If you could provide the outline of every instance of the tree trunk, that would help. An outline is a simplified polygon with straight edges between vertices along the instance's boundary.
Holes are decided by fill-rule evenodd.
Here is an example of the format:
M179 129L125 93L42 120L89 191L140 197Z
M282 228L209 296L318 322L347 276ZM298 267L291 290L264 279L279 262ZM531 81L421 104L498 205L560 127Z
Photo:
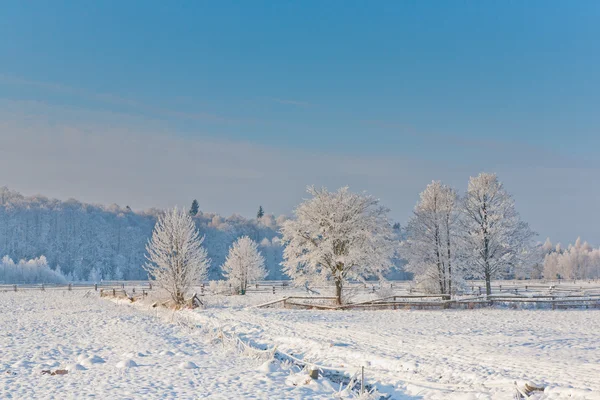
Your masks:
M335 280L336 292L336 301L337 305L341 305L342 303L342 284L341 280Z
M491 275L489 271L490 270L486 268L485 274L486 288L486 293L489 297L492 293L491 288Z
M447 259L448 267L448 293L451 297L452 295L452 277L451 254L451 248L450 229L450 225L449 214L447 214L446 217L446 224L447 246L447 253L448 261Z
M184 294L178 290L177 290L174 297L174 300L177 305L181 305L185 303Z

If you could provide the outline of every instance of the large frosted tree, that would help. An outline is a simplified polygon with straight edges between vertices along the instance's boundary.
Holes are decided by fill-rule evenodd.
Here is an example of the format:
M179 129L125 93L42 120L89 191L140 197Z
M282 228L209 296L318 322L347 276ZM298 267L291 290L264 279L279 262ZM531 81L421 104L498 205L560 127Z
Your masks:
M373 276L380 276L392 267L392 259L396 247L390 221L387 217L388 209L380 205L378 200L369 195L351 193L347 187L342 188L335 192L309 187L308 192L312 197L300 204L294 212L295 218L284 223L281 230L285 244L283 265L284 271L297 285L301 285L331 281L335 284L337 302L342 303L342 291L346 282L351 279L363 279Z
M427 283L433 286L432 289L442 294L452 294L453 284L459 275L454 263L456 258L455 254L457 226L457 195L454 189L437 181L432 181L420 195L420 199L415 207L413 214L406 227L407 239L402 243L401 254L407 262L405 268Z
M264 266L265 262L264 258L258 250L258 244L247 236L243 236L236 240L230 249L225 262L222 266L223 273L226 279L237 289L238 293L244 295L246 292L248 284L265 278L267 272Z
M494 174L482 173L475 177L470 178L467 192L462 203L462 215L461 219L463 231L461 237L461 248L465 264L471 276L484 279L486 283L486 294L491 295L491 280L526 263L531 261L532 251L532 238L536 235L530 229L527 223L523 222L515 208L514 200Z
M166 212L159 217L154 229L152 236L146 247L147 255L147 262L143 267L160 287L167 291L175 303L181 306L185 301L184 296L191 287L206 278L210 260L202 244L204 237L201 238L189 214L175 208Z

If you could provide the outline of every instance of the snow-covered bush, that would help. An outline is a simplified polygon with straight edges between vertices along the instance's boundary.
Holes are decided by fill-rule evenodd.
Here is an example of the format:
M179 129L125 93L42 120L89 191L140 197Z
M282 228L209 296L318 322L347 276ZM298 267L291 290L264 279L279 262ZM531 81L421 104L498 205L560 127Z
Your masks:
M21 260L16 264L10 257L6 256L2 258L0 265L0 282L7 283L22 283L26 284L39 283L66 283L67 281L60 271L52 270L48 265L46 258L43 256L29 260Z
M258 245L247 236L243 236L236 241L232 246L225 262L222 267L224 277L231 284L238 294L245 295L248 284L263 279L267 273L264 267L264 259L258 250Z
M233 294L234 289L232 285L228 282L224 280L220 280L216 281L210 281L209 284L209 290L214 294Z

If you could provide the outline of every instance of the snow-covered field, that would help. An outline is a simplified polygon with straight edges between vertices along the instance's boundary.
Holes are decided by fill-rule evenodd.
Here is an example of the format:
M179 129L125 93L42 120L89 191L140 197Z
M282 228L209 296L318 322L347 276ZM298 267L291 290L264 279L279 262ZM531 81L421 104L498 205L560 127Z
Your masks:
M327 311L242 308L238 309L224 308L197 311L197 319L217 325L248 342L271 347L276 346L278 350L326 367L341 368L352 374L364 365L367 381L376 385L380 392L392 394L392 398L457 399L511 399L514 392L515 381L522 386L526 381L533 381L546 387L546 392L536 398L600 399L600 311L584 310L553 311L549 310L519 310L501 309L410 311Z
M167 321L141 309L92 296L85 297L81 292L0 293L0 399L75 399L90 398L113 399L196 399L200 398L221 399L268 399L331 398L332 388L326 381L314 382L308 385L294 386L289 379L290 372L271 366L265 368L264 361L242 356L221 345L216 346L202 329L190 330ZM45 375L42 370L69 369L66 375Z
M277 399L304 398L333 398L340 385L325 380L310 381L305 374L288 365L256 359L216 340L214 334L220 330L258 348L274 348L278 351L321 366L354 373L364 366L367 383L394 399L513 399L514 382L534 381L546 386L546 391L533 399L600 399L600 310L517 310L501 309L408 311L329 311L244 308L244 303L258 303L258 296L207 297L208 309L179 312L175 318L170 310L158 312L146 304L118 302L98 298L94 292L39 292L0 294L0 398L25 399L103 398L126 399L150 398ZM44 375L41 370L69 369L70 373L60 376Z

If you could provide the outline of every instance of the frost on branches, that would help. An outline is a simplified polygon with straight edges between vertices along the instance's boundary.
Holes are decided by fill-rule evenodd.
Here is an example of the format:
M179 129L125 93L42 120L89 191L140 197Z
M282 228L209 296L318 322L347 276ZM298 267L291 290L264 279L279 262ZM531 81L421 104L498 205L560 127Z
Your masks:
M401 253L407 262L405 268L415 274L417 278L426 284L436 293L451 294L453 289L453 285L459 275L455 266L456 253L457 203L457 195L455 190L437 181L432 181L420 195L420 199L415 207L414 212L406 227L407 239L401 244Z
M147 256L147 262L143 267L160 287L164 289L169 293L176 304L180 305L184 303L184 296L191 287L205 279L210 263L206 250L201 246L205 237L200 238L192 219L186 212L174 208L160 216L156 224L151 238L146 246Z
M546 279L596 279L600 278L600 248L595 249L586 242L582 243L581 238L577 238L575 244L570 244L564 251L559 244L554 248L548 238L544 246L545 257L543 267L543 274Z
M392 267L392 258L395 252L395 243L391 225L387 217L388 209L379 205L379 201L371 196L352 193L346 186L335 192L309 187L308 192L312 197L299 205L295 212L295 219L286 221L281 230L285 244L283 265L285 273L298 285L321 283L331 281L335 282L337 303L341 303L343 286L349 279L364 279L370 276L380 276Z
M514 201L494 174L481 173L479 176L470 178L467 191L462 206L462 254L470 276L485 279L486 283L486 294L491 295L491 279L515 269L530 261L533 253L531 241L535 233L531 231L528 225L520 219L519 215L515 209Z
M244 295L246 291L249 282L254 282L265 278L267 272L264 266L265 260L258 250L258 245L247 236L243 236L234 242L230 250L225 262L222 267L224 277L228 281L237 289L238 293Z

